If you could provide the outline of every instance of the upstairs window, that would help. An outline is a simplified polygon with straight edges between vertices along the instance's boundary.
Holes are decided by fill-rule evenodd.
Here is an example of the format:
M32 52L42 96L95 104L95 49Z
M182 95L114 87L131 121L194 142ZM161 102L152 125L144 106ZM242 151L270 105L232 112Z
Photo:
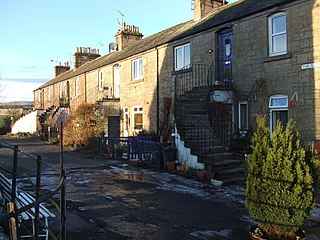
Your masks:
M175 71L178 71L182 69L183 68L188 68L190 64L190 43L183 45L177 47L176 46L174 50L175 66Z
M274 56L284 54L288 53L287 52L287 40L286 19L286 14L284 13L278 13L269 17L269 54L270 56Z
M101 71L99 71L98 76L99 87L99 91L102 91L104 89L104 85L103 72Z
M137 59L132 62L132 76L133 80L139 80L143 78L143 59L141 58L139 59Z
M63 94L62 83L59 83L59 98L62 99L63 98Z

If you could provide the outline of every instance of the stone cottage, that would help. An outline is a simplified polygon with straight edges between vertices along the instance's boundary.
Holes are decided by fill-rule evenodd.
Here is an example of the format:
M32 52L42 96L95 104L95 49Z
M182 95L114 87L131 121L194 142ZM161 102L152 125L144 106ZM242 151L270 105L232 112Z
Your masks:
M56 77L34 91L35 109L47 112L47 116L62 109L68 112L73 111L81 104L98 102L114 110L114 114L109 118L119 130L119 135L126 136L134 135L142 129L159 132L164 118L165 99L171 99L171 116L166 120L174 121L181 154L189 154L197 157L195 161L208 163L212 157L212 145L231 146L234 135L245 134L255 127L255 117L256 113L267 114L271 130L279 119L284 124L292 117L303 139L320 139L320 78L320 0L268 0L264 1L240 0L230 4L223 0L193 0L194 18L145 38L137 26L124 24L116 34L116 43L110 45L110 53L101 57L97 49L77 47L74 56L74 69L67 65L56 67ZM200 138L207 139L206 143L193 142Z

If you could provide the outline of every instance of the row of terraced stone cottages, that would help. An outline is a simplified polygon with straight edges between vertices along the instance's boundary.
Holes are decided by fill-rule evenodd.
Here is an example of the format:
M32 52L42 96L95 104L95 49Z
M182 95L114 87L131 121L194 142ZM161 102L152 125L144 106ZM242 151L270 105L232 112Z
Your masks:
M102 105L113 110L108 120L121 136L131 136L142 130L159 132L164 116L169 111L165 111L164 106L171 109L168 121L175 126L178 157L188 165L195 166L199 163L211 163L227 156L235 136L239 138L255 127L255 114L267 114L271 130L279 119L284 124L292 117L303 139L316 140L320 135L320 0L240 0L229 4L223 0L192 0L195 18L144 38L138 27L123 23L122 28L115 35L116 43L110 45L110 53L101 57L97 49L77 47L74 56L74 69L67 65L55 67L57 76L34 91L35 109L43 113L48 118L52 117L52 113L64 111L68 115L81 104L98 102Z

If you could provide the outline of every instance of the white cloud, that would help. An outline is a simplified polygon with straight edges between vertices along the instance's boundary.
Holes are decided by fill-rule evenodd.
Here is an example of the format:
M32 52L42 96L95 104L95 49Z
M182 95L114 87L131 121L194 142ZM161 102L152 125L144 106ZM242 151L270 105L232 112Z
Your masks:
M43 84L45 81L41 82L35 81L29 79L25 81L21 80L1 80L0 85L0 98L3 102L18 101L33 101L33 91Z

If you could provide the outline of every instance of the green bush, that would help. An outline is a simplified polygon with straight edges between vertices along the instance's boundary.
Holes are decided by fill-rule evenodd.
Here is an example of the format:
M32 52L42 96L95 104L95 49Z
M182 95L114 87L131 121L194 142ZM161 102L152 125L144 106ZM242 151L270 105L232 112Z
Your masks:
M249 155L246 185L246 207L252 219L258 223L269 236L276 235L279 239L288 234L294 234L302 224L309 216L314 205L315 191L315 170L314 165L315 159L313 154L307 154L300 144L299 133L295 130L293 121L289 120L285 129L279 121L271 138L269 128L266 127L266 122L265 117L257 116L257 129L251 139L252 154Z

